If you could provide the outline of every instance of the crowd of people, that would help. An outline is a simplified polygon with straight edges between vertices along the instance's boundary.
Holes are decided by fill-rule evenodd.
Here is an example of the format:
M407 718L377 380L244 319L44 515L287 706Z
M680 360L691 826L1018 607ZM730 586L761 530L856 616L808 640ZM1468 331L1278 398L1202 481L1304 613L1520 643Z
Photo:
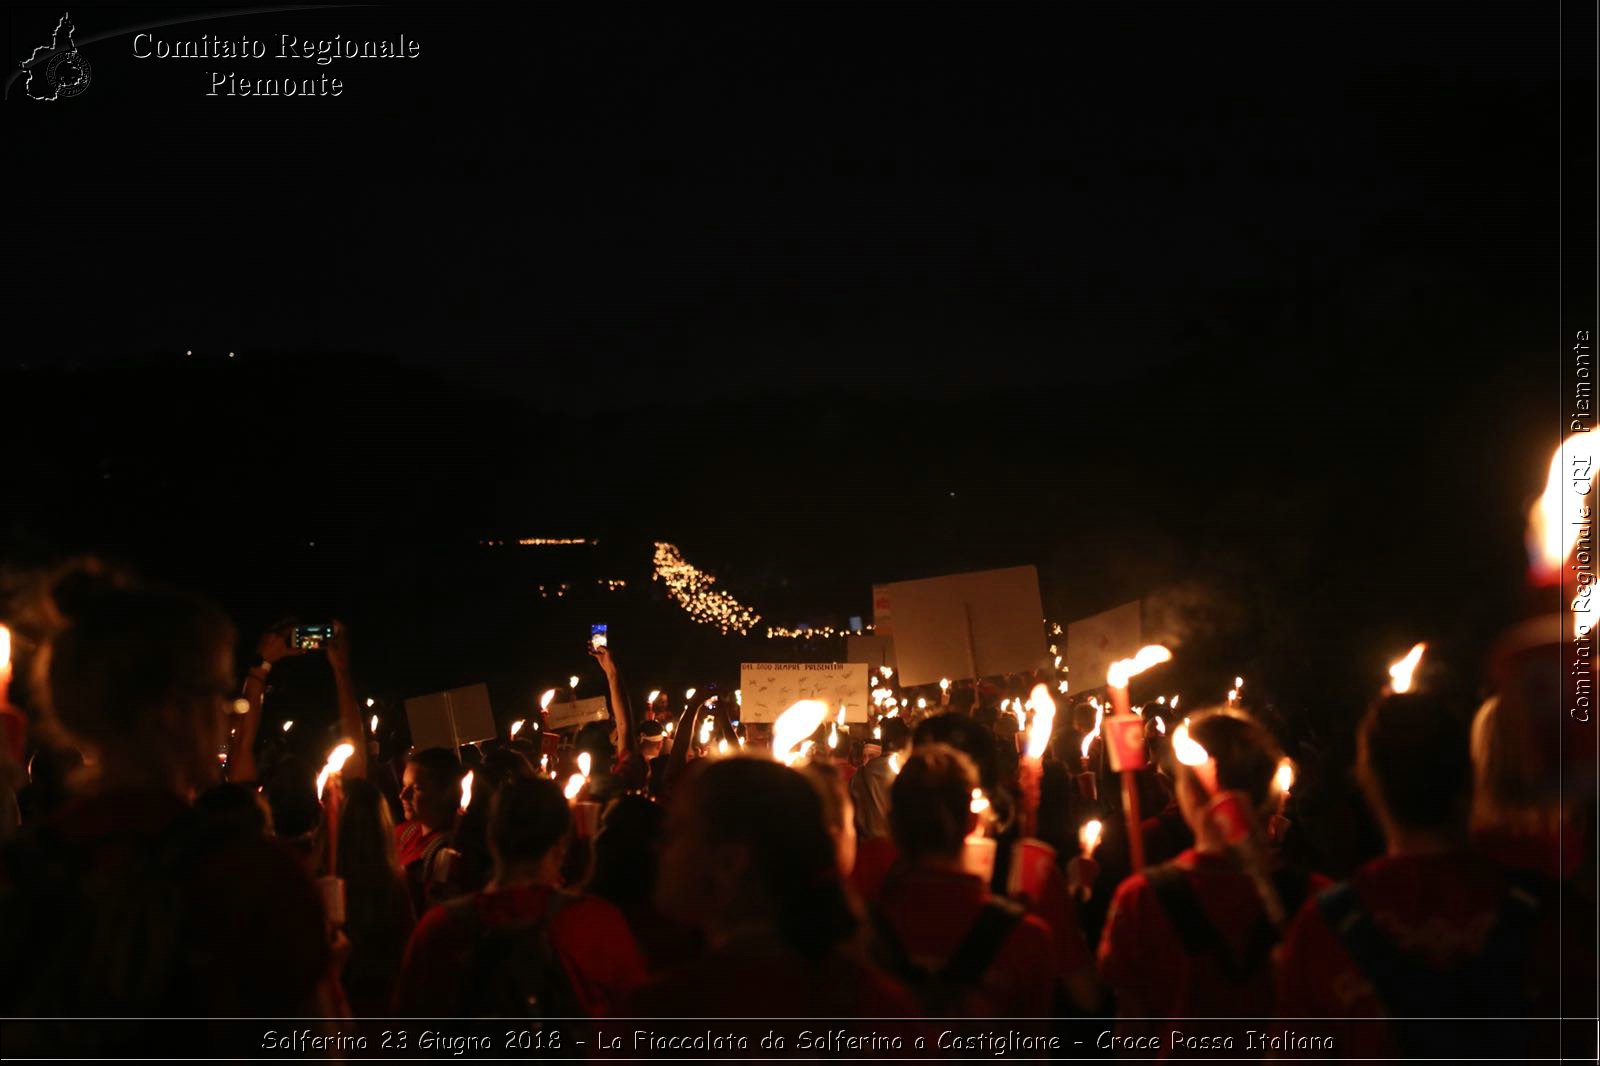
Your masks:
M336 773L277 750L258 735L275 665L298 651L281 628L264 633L241 681L230 618L201 598L83 561L49 576L15 624L28 643L27 730L12 730L0 777L0 1010L12 1017L1008 1018L1044 1031L1058 1019L1105 1016L1131 1038L1176 1018L1362 1018L1338 1054L1449 1055L1451 1031L1403 1021L1431 1017L1553 1018L1594 993L1594 826L1582 788L1518 793L1513 785L1558 773L1544 747L1526 741L1546 694L1510 675L1480 708L1425 689L1378 693L1359 719L1354 775L1384 838L1384 851L1338 883L1298 862L1282 750L1267 726L1233 703L1186 712L1181 736L1203 759L1175 750L1176 719L1145 731L1147 765L1129 779L1142 816L1130 819L1087 703L1064 706L1042 757L1030 768L1017 718L996 706L1053 677L994 679L846 730L825 722L799 759L772 759L769 734L711 701L677 707L634 700L609 649L593 652L609 683L612 718L560 737L536 725L489 744L388 752L370 740L352 678L351 634L341 626L323 649L337 691L339 730L353 747ZM1512 1032L1520 1053L1551 1037L1543 1029Z

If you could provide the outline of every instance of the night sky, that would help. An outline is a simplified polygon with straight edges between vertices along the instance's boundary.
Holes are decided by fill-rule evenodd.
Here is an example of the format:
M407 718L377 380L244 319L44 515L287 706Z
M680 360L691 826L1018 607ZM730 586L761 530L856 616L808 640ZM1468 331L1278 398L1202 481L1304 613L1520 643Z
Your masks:
M1415 638L1442 640L1470 685L1483 644L1522 607L1521 520L1558 434L1560 236L1593 229L1559 204L1559 8L1522 4L848 5L803 5L737 12L387 7L255 16L155 31L416 37L418 61L333 63L349 87L340 99L207 98L207 69L323 73L307 64L132 60L127 36L87 37L194 12L73 10L95 81L81 98L34 106L9 85L8 342L0 354L13 488L2 544L15 565L91 548L209 590L246 619L340 609L387 633L394 689L449 679L506 667L507 648L578 628L504 575L444 580L485 565L470 550L482 535L597 534L615 555L579 564L645 580L648 541L668 538L778 623L867 613L869 583L1027 561L1042 566L1047 610L1064 620L1161 589L1185 587L1209 609L1190 646L1227 652L1199 673L1274 676L1286 706L1334 703ZM659 667L689 675L720 653L714 640L639 623ZM56 8L8 11L12 57L48 38ZM1566 11L1568 37L1592 37L1593 13Z

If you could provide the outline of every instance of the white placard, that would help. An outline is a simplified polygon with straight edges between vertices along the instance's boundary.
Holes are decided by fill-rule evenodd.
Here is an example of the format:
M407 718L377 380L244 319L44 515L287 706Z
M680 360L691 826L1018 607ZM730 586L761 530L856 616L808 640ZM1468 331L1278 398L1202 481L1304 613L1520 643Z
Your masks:
M868 667L862 663L742 663L741 668L741 703L738 707L738 716L743 722L771 723L794 703L806 699L821 700L829 705L834 716L842 703L846 709L846 722L867 722L870 699Z
M550 730L561 730L586 724L590 722L607 720L610 716L607 699L602 695L572 702L552 703L546 710L546 728Z

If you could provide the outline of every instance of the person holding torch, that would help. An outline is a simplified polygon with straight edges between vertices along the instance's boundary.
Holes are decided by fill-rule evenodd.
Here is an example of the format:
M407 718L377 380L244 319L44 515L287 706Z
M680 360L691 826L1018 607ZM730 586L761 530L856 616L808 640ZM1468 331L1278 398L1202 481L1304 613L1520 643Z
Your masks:
M1311 892L1329 884L1326 879L1291 870L1272 874L1257 867L1265 854L1260 828L1278 803L1273 781L1283 754L1265 728L1244 713L1230 708L1194 715L1175 731L1173 748L1178 764L1176 788L1180 809L1195 837L1195 845L1171 861L1133 874L1117 888L1099 948L1099 969L1103 981L1116 993L1119 1015L1133 1018L1269 1017L1275 998L1270 954L1280 935L1279 923Z

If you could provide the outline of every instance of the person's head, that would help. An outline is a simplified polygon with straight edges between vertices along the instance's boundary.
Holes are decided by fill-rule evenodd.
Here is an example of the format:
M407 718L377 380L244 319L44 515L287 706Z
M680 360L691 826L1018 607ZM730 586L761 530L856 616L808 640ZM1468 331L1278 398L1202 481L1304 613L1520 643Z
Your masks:
M800 767L817 789L822 803L826 825L835 842L835 849L841 876L848 877L854 868L856 857L856 838L854 810L846 779L834 763L821 760L810 760Z
M886 755L905 750L911 743L911 729L904 719L898 716L882 719L880 723L880 737L882 754Z
M153 785L191 796L218 779L217 753L234 690L233 661L234 628L226 615L206 601L173 589L143 583L91 561L81 561L58 573L48 582L41 603L43 638L33 664L33 681L47 728L63 741L87 754L98 776L108 784Z
M891 787L889 817L891 836L900 855L910 862L959 859L965 839L977 827L977 815L971 811L973 790L979 786L979 776L970 758L954 747L937 743L917 744Z
M247 839L268 836L271 832L270 808L264 803L264 797L253 788L238 783L224 782L213 786L197 796L194 804L196 811L203 815L208 825L217 829L232 839Z
M664 739L664 729L660 722L653 720L647 720L640 724L638 737L641 755L647 760L655 758L662 754Z
M928 744L943 744L957 749L966 755L979 776L979 784L990 792L996 791L996 738L991 728L981 726L972 718L957 714L943 714L925 720L916 729L913 739L913 752Z
M1465 831L1473 774L1467 722L1454 706L1432 692L1418 692L1384 695L1367 710L1357 733L1357 778L1392 847L1399 835L1416 834L1455 837Z
M739 929L775 932L794 952L818 960L855 932L858 922L838 872L834 841L828 831L818 790L799 772L771 761L746 756L699 762L675 792L668 812L656 898L664 913L710 933L713 939Z
M659 805L642 796L626 795L611 803L606 809L593 843L593 865L587 888L591 892L619 905L648 900L653 893L656 877L657 855L664 815Z
M274 761L264 775L264 793L269 805L274 832L280 837L288 839L307 837L316 829L322 810L315 788L316 771L298 756L288 755Z
M401 872L396 851L394 826L387 802L379 789L365 778L342 779L343 800L340 808L336 875L347 880L374 879L380 875L399 876Z
M405 819L418 821L430 830L439 831L449 828L453 823L460 804L462 771L461 764L454 753L444 748L430 748L414 753L408 758L403 774L400 798Z
M611 721L588 722L579 729L575 736L573 745L576 750L590 752L596 771L609 770L615 751L613 740L616 728Z
M1242 711L1231 708L1218 708L1199 712L1189 718L1188 736L1206 750L1214 770L1216 792L1236 791L1244 795L1259 817L1266 818L1275 799L1273 784L1283 753L1269 731L1259 722ZM1176 790L1181 812L1198 838L1203 836L1204 812L1212 797L1211 785L1196 768L1178 762L1176 769Z
M554 781L540 777L510 780L495 792L490 810L488 843L498 881L516 873L536 873L548 879L558 876L568 834L572 823L569 807L561 789Z

